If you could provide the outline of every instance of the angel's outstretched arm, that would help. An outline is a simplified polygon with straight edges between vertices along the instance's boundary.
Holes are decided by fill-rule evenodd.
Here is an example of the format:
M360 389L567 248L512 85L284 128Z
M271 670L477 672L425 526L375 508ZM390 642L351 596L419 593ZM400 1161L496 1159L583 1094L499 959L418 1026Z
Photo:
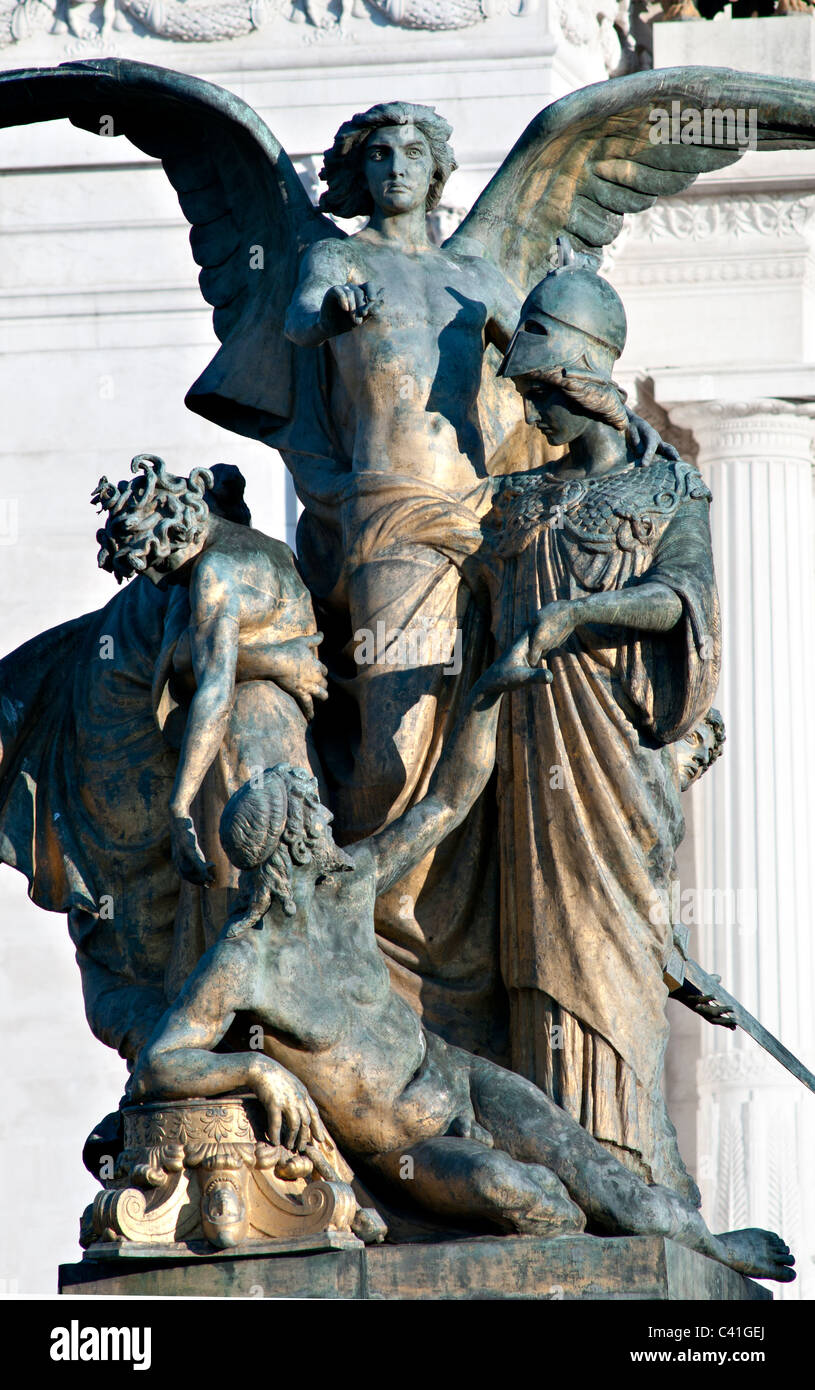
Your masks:
M333 240L316 243L304 256L297 285L285 318L285 333L290 340L301 346L316 346L341 333L349 331L363 317L367 298L363 286L348 283L351 270L345 244Z

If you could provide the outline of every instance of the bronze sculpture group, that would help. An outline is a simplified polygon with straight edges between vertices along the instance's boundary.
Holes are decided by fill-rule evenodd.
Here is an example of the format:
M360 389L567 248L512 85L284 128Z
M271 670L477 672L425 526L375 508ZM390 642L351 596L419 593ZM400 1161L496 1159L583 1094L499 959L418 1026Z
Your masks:
M27 873L35 902L69 916L92 1030L126 1057L132 1071L124 1110L253 1092L282 1178L347 1178L333 1140L384 1212L405 1206L440 1229L665 1234L749 1275L794 1278L788 1248L772 1232L709 1233L662 1097L671 887L684 826L679 793L717 756L724 734L714 709L721 637L704 480L628 408L612 374L627 332L622 302L597 271L599 252L631 213L739 156L738 147L650 144L647 111L658 98L702 105L711 90L757 108L765 147L812 144L809 85L703 69L641 74L573 94L536 117L450 241L431 245L425 221L454 165L447 124L430 108L387 102L345 123L325 157L323 207L331 216L369 218L352 236L312 206L275 138L244 103L195 79L110 59L0 79L2 123L66 116L92 130L100 113L163 164L179 195L222 347L186 399L193 410L280 450L303 504L297 555L252 528L238 471L221 465L176 478L155 455L138 455L127 483L100 482L92 500L105 512L98 563L126 584L105 609L38 637L0 663L0 843L2 859ZM699 991L678 996L719 1024L733 1019ZM122 1238L108 1203L95 1237ZM71 673L55 699L47 679L56 666ZM382 1227L358 1214L356 1232L377 1239Z

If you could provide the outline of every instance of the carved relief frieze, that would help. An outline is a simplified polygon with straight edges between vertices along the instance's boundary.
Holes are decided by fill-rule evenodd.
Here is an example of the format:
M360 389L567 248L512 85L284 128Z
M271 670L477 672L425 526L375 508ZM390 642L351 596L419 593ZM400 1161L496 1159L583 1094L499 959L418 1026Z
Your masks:
M216 43L242 38L281 20L300 29L304 42L330 33L337 38L352 37L362 26L387 24L411 30L452 31L473 27L502 14L524 19L538 10L538 0L0 0L0 48L16 45L43 33L64 39L66 56L80 56L103 45L107 54L116 50L118 35L149 36L173 43Z

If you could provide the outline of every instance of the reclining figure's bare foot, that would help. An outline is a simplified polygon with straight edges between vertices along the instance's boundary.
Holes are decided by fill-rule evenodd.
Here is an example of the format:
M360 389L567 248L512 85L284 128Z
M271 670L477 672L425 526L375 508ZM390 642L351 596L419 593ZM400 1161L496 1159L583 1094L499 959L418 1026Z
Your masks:
M770 1231L753 1227L715 1235L714 1240L724 1247L726 1263L744 1275L775 1280L782 1282L791 1282L797 1276L792 1266L795 1262L794 1257L780 1236Z
M625 1193L626 1183L620 1184L620 1191L628 1198L613 1225L606 1224L618 1234L662 1234L747 1276L790 1282L795 1279L794 1259L782 1238L773 1232L752 1228L715 1235L708 1229L699 1211L678 1194L658 1185L647 1186L626 1174L628 1189ZM619 1196L607 1181L604 1188L606 1198Z

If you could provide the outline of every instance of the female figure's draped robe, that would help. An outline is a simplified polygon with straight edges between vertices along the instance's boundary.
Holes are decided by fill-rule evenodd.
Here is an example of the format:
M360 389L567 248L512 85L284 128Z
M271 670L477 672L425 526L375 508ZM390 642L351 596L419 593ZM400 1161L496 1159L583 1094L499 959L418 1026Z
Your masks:
M547 657L554 681L506 696L499 738L498 771L502 973L510 994L511 1066L537 1083L630 1167L651 1180L696 1193L682 1165L659 1087L668 1030L663 972L671 947L669 897L677 848L684 831L675 761L670 747L708 710L718 679L720 632L708 519L709 491L694 467L658 458L652 463L581 481L563 481L543 472L506 480L492 513L497 535L492 577L496 647L506 649L547 603L657 581L680 597L684 615L669 633L587 624Z

